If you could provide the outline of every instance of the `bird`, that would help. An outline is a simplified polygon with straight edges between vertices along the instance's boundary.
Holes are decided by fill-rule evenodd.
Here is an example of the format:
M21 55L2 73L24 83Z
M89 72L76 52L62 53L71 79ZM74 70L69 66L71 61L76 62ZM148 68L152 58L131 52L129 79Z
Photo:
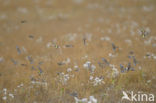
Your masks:
M145 38L148 34L149 36L149 32L142 28L140 31L141 33L142 38Z
M21 54L21 50L20 49L17 45L16 47L18 54Z
M124 67L121 63L120 65L120 69L123 74L125 71Z
M131 100L128 96L128 94L124 91L123 90L123 95L122 100L125 99L129 100L130 102Z

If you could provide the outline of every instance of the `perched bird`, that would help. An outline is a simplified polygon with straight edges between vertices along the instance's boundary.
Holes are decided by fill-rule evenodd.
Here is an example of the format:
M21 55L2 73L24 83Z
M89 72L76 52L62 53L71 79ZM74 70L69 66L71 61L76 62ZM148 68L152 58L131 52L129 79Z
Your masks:
M148 34L149 36L149 31L146 31L146 30L142 28L140 31L141 33L142 38L145 38Z
M104 68L109 65L109 62L104 58L102 58L102 61L104 62L98 62L99 66L102 68Z
M135 57L133 55L133 62L136 67L137 62L138 63Z
M131 68L131 63L128 63L127 70L128 68L128 72Z
M33 35L29 35L29 38L33 39L35 37Z
M109 62L104 58L102 58L102 61L107 64L109 65Z
M116 47L117 48L114 43L112 43L112 47L114 51L116 51Z
M42 75L43 71L40 66L38 66L39 72L40 75L41 73Z
M30 68L33 70L35 70L35 67L33 66Z
M33 60L31 56L27 56L28 61L29 59L30 64L33 64Z
M13 64L17 65L18 63L18 62L11 58L11 60L13 63Z
M78 96L77 92L72 92L70 95L74 97L78 97Z
M112 48L114 52L119 51L121 49L113 43L112 44Z
M26 23L27 21L26 20L22 20L21 23Z
M20 49L17 45L16 47L18 54L21 54L21 50Z
M120 65L120 69L123 74L125 72L124 67L121 63Z
M86 40L87 40L84 36L83 40L83 44L86 45Z

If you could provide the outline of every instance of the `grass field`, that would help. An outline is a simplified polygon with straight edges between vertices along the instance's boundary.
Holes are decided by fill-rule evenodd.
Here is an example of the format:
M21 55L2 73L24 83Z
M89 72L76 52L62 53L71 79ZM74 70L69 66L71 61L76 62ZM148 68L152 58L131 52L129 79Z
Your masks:
M136 93L156 94L156 12L156 0L0 0L0 103L134 103L138 101L122 100L123 91L133 91ZM143 103L146 101L142 101L139 103Z

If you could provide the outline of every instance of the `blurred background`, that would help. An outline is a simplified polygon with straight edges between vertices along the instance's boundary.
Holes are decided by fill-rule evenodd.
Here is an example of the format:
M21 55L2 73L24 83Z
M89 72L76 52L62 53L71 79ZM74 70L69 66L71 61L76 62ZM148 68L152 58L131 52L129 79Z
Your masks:
M89 98L91 95L95 98L91 98L98 101L90 103L121 103L122 91L134 91L136 92L141 91L144 93L156 93L156 75L155 77L156 69L156 20L156 0L0 0L0 102L3 103L74 103L78 100L75 97L80 101L84 98ZM88 103L93 100L88 99ZM122 101L123 103L127 103L127 101Z

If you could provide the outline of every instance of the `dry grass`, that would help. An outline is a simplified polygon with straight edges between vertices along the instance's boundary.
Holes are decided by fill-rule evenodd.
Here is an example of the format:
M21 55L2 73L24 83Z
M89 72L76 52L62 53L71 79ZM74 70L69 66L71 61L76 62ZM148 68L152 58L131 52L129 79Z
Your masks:
M156 44L155 30L156 24L155 20L156 16L155 9L156 11L156 4L155 0L124 0L126 1L118 0L114 1L108 0L83 0L84 2L77 4L70 0L52 0L52 4L50 0L45 1L30 1L26 0L22 1L18 0L9 1L8 4L6 1L0 0L0 57L4 59L0 63L0 103L73 103L75 102L73 94L77 93L78 98L87 98L92 95L98 100L98 103L121 103L122 91L136 91L134 92L142 91L145 93L156 93L156 79L155 74L156 60L151 57L150 59L144 57L148 51L156 56L156 47L151 45ZM115 65L115 66L119 72L119 74L114 77L114 72L111 66L105 65L103 69L99 66L98 62L102 62L102 57L106 58L109 63ZM129 71L125 73L120 72L120 64L127 66L130 61L136 71ZM138 30L143 27L144 28L150 28L151 32L147 37L143 38L138 34ZM104 83L100 85L94 86L92 81L89 80L90 76L103 78ZM85 61L90 61L96 68L93 74L88 70L84 69L83 65L87 62ZM60 79L60 73L69 74L69 79L65 84L59 81ZM136 66L133 65L133 60L128 58L130 51L133 51L135 57L138 62ZM68 57L71 61L61 66L57 64L63 61L67 61ZM118 47L116 51L113 51L112 46L112 42ZM88 34L86 42L88 44L84 46L83 38ZM39 67L44 71L41 74L38 68L40 62L44 62ZM15 47L18 46L22 52L19 55ZM33 60L32 64L30 62L27 58L27 56L31 56ZM101 37L109 37L111 40L101 40ZM150 44L145 44L144 42L149 40L152 38ZM67 72L67 68L72 68L72 72ZM77 64L79 71L76 71L74 68ZM3 89L7 88L7 94L5 95ZM51 43L51 47L47 48L47 43ZM71 48L65 47L65 45L73 45ZM7 100L3 100L3 96L7 96ZM110 53L116 56L114 57L109 56L109 53ZM11 60L17 61L16 66ZM14 97L9 96L9 93L13 93ZM125 42L128 39L133 43ZM148 8L147 12L142 8ZM31 35L35 37L32 38L28 37ZM21 48L25 47L26 51ZM32 81L38 82L33 84ZM89 36L91 36L91 40L89 40ZM32 66L36 69L32 70Z

